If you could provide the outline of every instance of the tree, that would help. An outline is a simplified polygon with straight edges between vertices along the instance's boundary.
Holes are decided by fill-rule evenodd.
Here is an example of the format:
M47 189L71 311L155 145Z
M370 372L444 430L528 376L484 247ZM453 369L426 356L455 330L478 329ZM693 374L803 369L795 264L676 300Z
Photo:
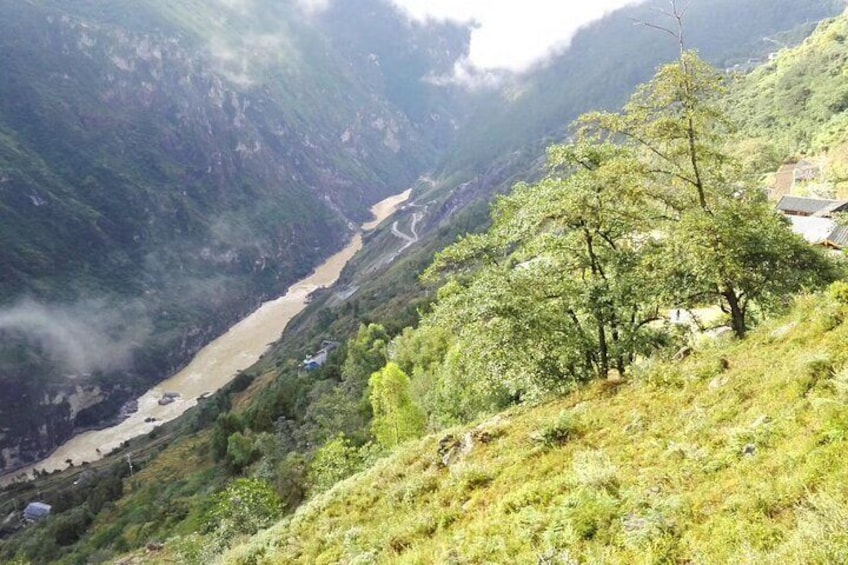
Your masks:
M643 189L641 165L629 151L609 142L582 142L567 146L553 146L549 151L550 174L537 185L518 184L511 195L499 200L493 210L493 225L487 234L468 237L439 255L427 275L449 273L451 282L441 290L438 303L428 323L436 323L450 329L457 338L454 345L465 353L464 369L516 397L600 376L605 377L613 367L623 373L638 353L649 350L655 339L649 323L659 317L659 306L645 262L654 252L656 244L647 234L651 227Z
M316 454L310 466L309 473L309 478L313 492L321 492L328 489L341 480L359 471L362 465L362 457L359 451L344 434L340 434L325 444Z
M738 337L744 337L749 328L748 307L755 302L766 308L806 285L814 286L827 282L837 275L834 267L817 251L804 244L768 206L759 190L745 183L741 165L727 140L733 129L720 104L724 92L723 77L691 51L682 51L678 62L662 67L651 81L639 89L620 113L592 113L579 120L579 137L589 142L601 143L612 140L631 150L641 164L646 200L645 209L655 211L655 229L663 240L663 258L654 265L666 282L664 296L675 306L691 306L718 300L722 309L730 315L732 328Z
M216 460L222 460L227 456L229 439L231 435L236 432L242 432L244 429L244 423L238 415L233 413L228 412L217 416L212 438L212 451Z
M739 337L745 337L750 325L749 310L754 303L765 309L786 303L791 294L803 288L817 288L839 277L837 266L789 229L787 221L766 202L749 202L740 200L727 203L710 214L686 214L671 231L664 245L663 260L656 270L663 274L669 299L682 306L694 306L717 299L724 312L730 316L732 330Z
M379 443L384 446L392 448L410 439L420 437L424 430L426 419L422 410L412 402L410 394L410 380L397 364L390 362L382 369L371 376L369 383L371 391L370 396L374 414L372 425L372 432Z
M207 517L207 526L210 531L217 531L227 540L239 535L245 534L250 535L261 529L269 526L281 516L282 506L278 495L270 484L262 480L255 479L241 478L230 483L225 490L216 495L214 504Z
M386 361L386 348L389 340L388 335L384 327L378 324L362 324L359 329L355 338L348 341L346 358L342 367L342 374L345 381L364 384L368 381L370 375L385 365Z
M228 439L227 450L227 463L235 473L239 473L246 467L253 462L257 454L257 450L255 449L253 438L238 431L230 435Z

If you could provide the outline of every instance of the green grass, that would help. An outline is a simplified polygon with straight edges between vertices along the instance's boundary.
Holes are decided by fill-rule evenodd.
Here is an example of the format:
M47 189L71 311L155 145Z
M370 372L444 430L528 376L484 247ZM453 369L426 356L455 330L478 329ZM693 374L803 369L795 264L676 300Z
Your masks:
M790 315L763 326L744 342L703 346L683 363L647 361L626 384L614 387L599 382L567 397L508 411L471 429L453 429L406 446L370 470L345 481L305 505L296 514L223 555L223 563L561 563L573 559L581 563L835 563L845 561L848 468L843 464L848 426L848 327L840 321L847 308L833 297L803 297ZM471 432L473 448L445 467L438 454L439 440L449 433L460 438Z

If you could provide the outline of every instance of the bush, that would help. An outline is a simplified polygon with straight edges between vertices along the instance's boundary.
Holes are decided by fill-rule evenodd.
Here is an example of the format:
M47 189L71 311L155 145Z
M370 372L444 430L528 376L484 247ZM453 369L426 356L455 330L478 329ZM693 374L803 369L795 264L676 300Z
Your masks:
M539 430L531 435L531 439L535 442L546 448L550 448L562 445L582 434L582 427L578 420L569 412L563 411L560 415L556 422Z
M271 485L265 481L254 479L237 479L215 498L215 503L207 518L207 530L216 531L225 539L231 539L237 535L250 535L261 529L268 527L282 515L282 505L279 497Z
M316 454L309 468L309 480L313 493L321 492L329 489L335 484L359 471L362 467L362 457L359 450L344 435L341 434L324 445Z
M573 464L573 471L575 480L579 485L590 488L609 490L616 490L618 486L617 468L606 454L601 451L584 451L575 454Z

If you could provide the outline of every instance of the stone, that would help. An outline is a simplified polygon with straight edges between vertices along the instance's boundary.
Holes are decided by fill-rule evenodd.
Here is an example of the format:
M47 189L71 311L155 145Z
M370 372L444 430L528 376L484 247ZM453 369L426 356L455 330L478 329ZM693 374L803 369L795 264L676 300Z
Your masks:
M797 326L797 322L792 322L776 329L770 334L771 340L780 340L784 338Z
M726 376L718 376L711 380L709 384L709 388L713 390L719 389L724 386L729 382L729 378Z
M692 348L688 346L684 346L673 356L672 360L675 362L679 362L685 359L690 356L693 352Z

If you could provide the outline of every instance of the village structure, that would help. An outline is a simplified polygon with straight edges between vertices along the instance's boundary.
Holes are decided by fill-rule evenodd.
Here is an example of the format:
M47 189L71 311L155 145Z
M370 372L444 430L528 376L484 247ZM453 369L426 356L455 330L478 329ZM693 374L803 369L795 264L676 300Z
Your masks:
M837 251L848 248L848 227L837 221L838 215L848 211L848 200L837 199L830 197L835 195L835 189L824 179L825 164L823 160L803 159L795 163L783 164L776 174L769 196L776 203L777 209L787 217L791 224L793 232L802 236L809 243Z
M329 358L330 353L339 347L340 343L335 341L325 340L321 344L321 348L316 352L308 357L302 362L302 366L308 373L316 370L323 366Z
M34 523L39 522L47 518L50 514L52 510L52 506L41 502L30 502L24 510L24 520L28 523Z

